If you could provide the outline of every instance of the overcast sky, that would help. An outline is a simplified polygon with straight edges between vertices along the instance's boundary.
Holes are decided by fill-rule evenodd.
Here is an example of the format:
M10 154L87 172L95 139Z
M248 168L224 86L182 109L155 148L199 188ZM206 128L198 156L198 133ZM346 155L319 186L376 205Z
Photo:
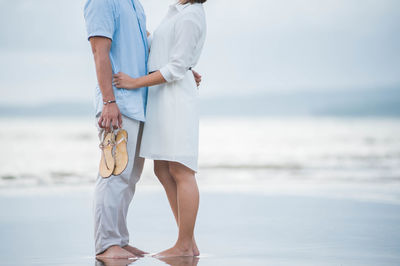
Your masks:
M232 94L254 94L264 91L337 90L360 90L373 88L400 87L400 0L209 0L205 5L208 22L208 37L201 61L196 69L205 76L201 91L202 97ZM91 101L96 80L90 51L86 36L82 11L85 0L0 0L0 103L35 103L66 100ZM147 13L149 31L154 30L164 15L170 2L169 0L141 0Z

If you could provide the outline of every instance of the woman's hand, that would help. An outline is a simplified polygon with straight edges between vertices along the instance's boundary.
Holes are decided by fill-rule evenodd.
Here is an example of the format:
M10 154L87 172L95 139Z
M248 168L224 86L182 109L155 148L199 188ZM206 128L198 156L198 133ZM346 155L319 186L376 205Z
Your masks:
M194 76L197 86L198 87L199 87L202 80L202 76L198 73L196 71L192 70L192 72Z
M139 87L135 85L137 83L135 78L133 78L126 74L121 72L117 72L119 73L113 75L113 85L117 87L117 88L132 89L136 89Z

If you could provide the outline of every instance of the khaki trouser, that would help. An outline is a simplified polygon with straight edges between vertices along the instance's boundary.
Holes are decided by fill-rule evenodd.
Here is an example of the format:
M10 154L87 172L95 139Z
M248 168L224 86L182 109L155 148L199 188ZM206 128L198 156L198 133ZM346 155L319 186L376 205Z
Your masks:
M122 125L128 134L127 150L129 158L127 167L120 176L112 176L108 178L103 178L98 174L95 188L95 192L93 205L94 209L94 224L95 248L96 254L100 254L112 245L118 245L122 247L128 245L129 241L129 235L127 225L127 212L135 192L136 183L139 181L144 165L144 159L139 157L140 145L143 126L142 122L123 116L122 119ZM98 127L100 138L103 130ZM95 122L97 126L98 116Z

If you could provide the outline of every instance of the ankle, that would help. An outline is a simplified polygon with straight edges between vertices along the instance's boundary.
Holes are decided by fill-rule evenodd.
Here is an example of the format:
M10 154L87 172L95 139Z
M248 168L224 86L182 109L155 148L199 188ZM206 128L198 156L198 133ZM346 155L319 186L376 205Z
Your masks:
M117 250L121 249L121 246L117 245L113 245L113 246L108 247L106 251L109 250L116 250L117 248Z
M184 252L191 251L193 248L193 241L178 241L175 245L175 247Z

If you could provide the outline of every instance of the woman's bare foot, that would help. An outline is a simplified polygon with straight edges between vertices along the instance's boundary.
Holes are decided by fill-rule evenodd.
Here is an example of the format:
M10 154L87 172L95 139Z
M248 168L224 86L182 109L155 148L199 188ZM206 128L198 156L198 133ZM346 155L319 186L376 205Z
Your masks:
M194 255L193 251L193 247L192 245L188 247L182 247L175 245L175 246L171 248L161 252L154 255L154 257L159 258L178 257L193 257Z
M197 246L197 244L194 238L193 240L193 255L195 256L199 256L200 254L200 252Z
M105 251L102 253L98 255L96 255L96 258L101 259L135 259L138 257L124 249L119 246L115 245L110 247Z
M145 255L149 253L144 251L143 251L135 247L133 247L129 245L125 246L122 248L133 254L139 257L143 257Z

